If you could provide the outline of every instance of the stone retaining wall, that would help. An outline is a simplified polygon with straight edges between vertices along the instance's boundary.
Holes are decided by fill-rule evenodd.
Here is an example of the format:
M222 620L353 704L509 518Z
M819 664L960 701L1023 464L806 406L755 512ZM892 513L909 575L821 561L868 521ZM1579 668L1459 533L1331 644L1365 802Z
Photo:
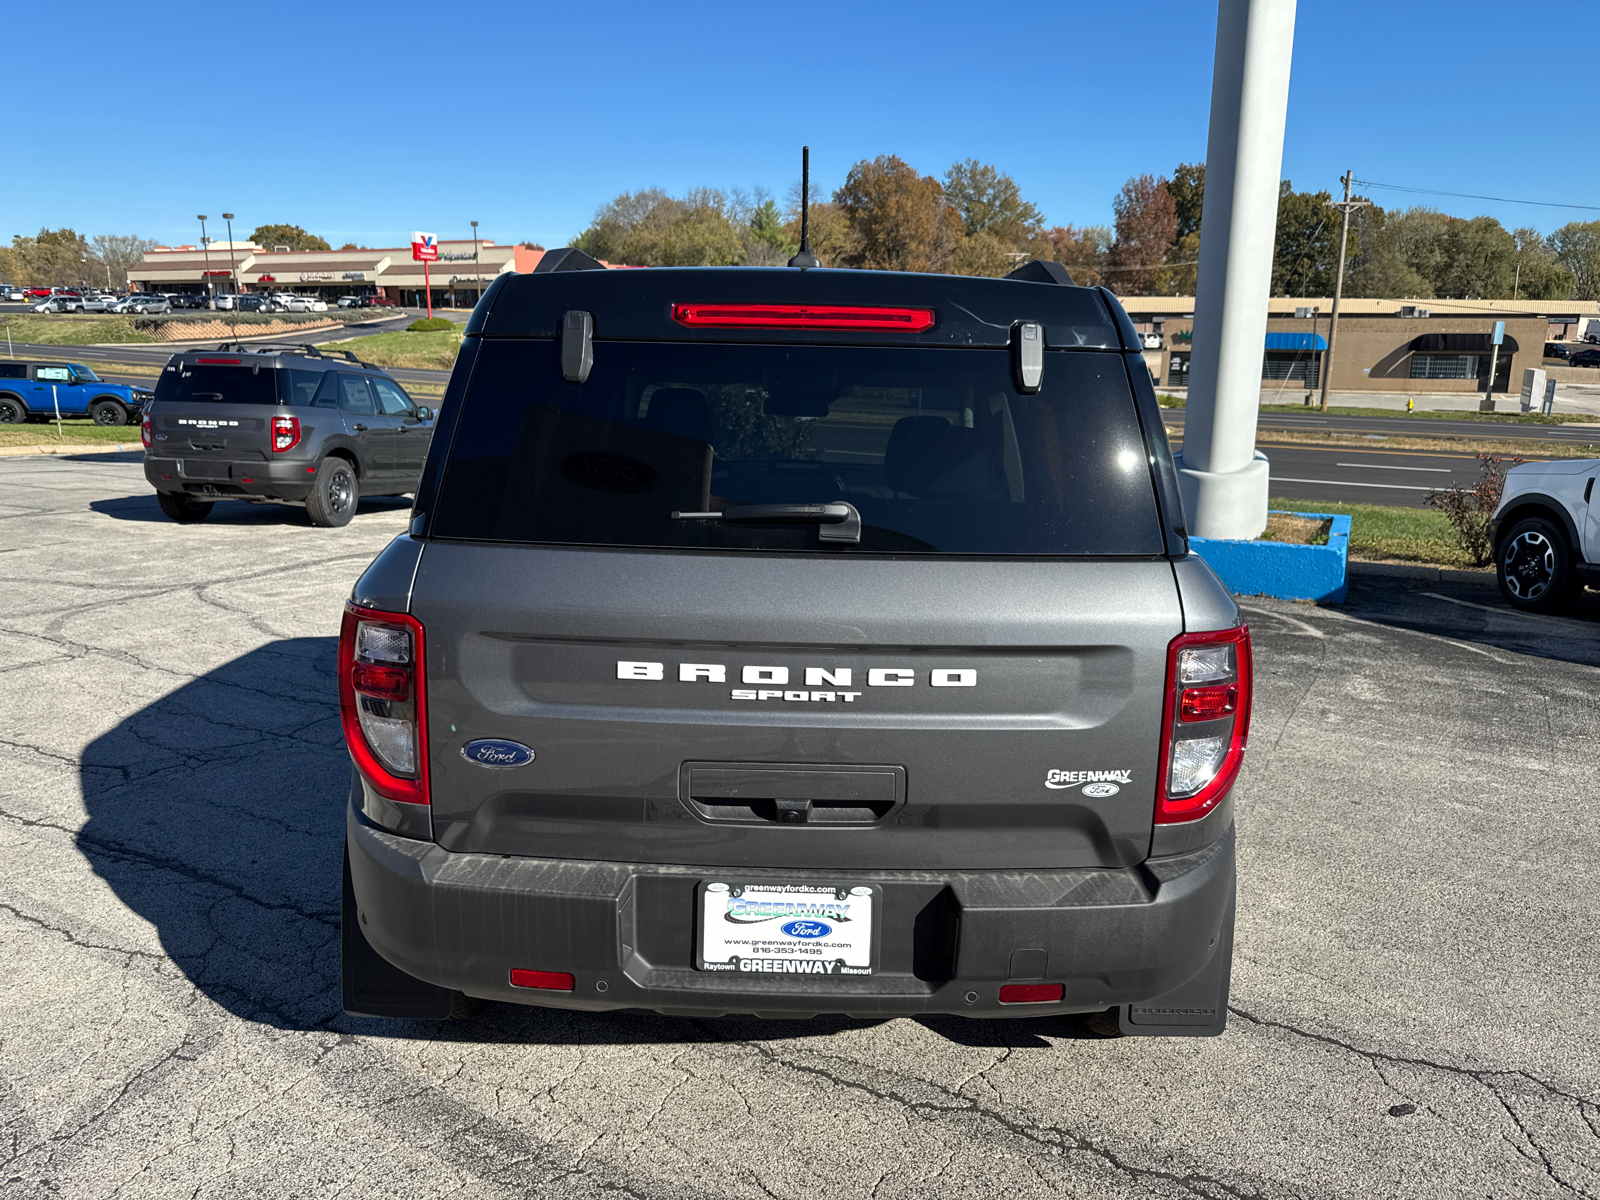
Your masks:
M176 341L253 338L324 329L340 326L341 322L329 319L312 321L292 322L277 320L265 323L233 324L221 320L164 322L149 331L157 341Z

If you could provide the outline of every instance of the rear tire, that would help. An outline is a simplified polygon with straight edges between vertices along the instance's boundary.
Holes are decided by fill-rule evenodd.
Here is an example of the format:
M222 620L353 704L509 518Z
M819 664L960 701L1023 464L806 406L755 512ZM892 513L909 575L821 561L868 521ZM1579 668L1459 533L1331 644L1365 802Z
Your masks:
M27 412L20 402L9 397L0 397L0 424L22 424L29 418Z
M197 523L204 520L210 513L214 506L213 502L195 500L185 494L162 492L158 492L158 503L163 513L176 522L183 524Z
M97 426L120 426L128 424L128 412L118 401L95 401L89 408L89 414Z
M306 502L307 511L314 526L334 528L347 525L354 516L360 497L360 486L354 467L346 458L330 456L323 459L318 465L310 494Z
M1538 516L1520 521L1507 532L1498 549L1496 557L1496 576L1502 596L1514 608L1528 612L1555 613L1571 607L1578 594L1580 586L1574 571L1573 554L1563 530L1553 521Z

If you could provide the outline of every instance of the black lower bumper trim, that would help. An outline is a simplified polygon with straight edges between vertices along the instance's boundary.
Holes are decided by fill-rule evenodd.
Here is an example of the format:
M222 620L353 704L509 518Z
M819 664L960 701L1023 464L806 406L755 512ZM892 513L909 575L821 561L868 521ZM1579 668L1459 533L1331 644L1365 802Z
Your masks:
M365 938L382 958L418 980L480 998L584 1010L647 1009L671 1015L804 1017L825 1013L869 1018L937 1013L987 1017L1023 1017L1133 1006L1131 1020L1140 1020L1140 1006L1167 995L1230 955L1235 863L1233 828L1204 849L1130 870L820 872L759 870L540 859L461 853L378 829L352 808L346 826L353 889ZM693 970L694 887L706 878L806 880L871 881L883 891L881 967L873 976L751 975ZM998 991L1005 982L1039 978L1064 985L1057 1003L1001 1005ZM572 973L572 992L547 992L511 987L508 972L518 969Z

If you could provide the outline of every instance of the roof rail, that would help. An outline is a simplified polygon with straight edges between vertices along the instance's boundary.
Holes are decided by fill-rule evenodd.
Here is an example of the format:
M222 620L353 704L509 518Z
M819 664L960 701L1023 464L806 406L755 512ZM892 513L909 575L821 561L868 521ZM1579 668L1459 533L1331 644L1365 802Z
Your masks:
M1006 275L1006 279L1073 286L1073 281L1066 268L1057 262L1036 259L1020 266Z
M532 273L546 273L560 271L591 270L606 270L602 263L578 249L573 247L564 247L548 251L543 255Z
M315 345L302 343L250 343L236 341L221 343L216 350L220 352L278 354L286 353L298 356L321 359L331 356L337 356L357 365L377 370L384 369L361 359L351 351L331 348L325 351Z

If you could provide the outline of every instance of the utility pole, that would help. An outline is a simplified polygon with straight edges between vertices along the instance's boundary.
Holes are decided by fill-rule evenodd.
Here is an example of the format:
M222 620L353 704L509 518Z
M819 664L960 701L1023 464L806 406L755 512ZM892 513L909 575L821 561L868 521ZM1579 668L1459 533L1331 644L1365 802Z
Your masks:
M1371 205L1369 201L1351 199L1351 187L1353 180L1353 168L1341 178L1343 186L1343 200L1332 205L1342 213L1339 255L1335 289L1331 308L1328 347L1323 364L1324 369L1321 382L1320 410L1326 413L1328 406L1329 390L1338 324L1338 313L1345 273L1349 219L1352 212Z
M474 247L475 281L478 296L480 299L482 294L481 269L479 262L479 244L478 229L479 223L476 219L470 222L473 230Z

